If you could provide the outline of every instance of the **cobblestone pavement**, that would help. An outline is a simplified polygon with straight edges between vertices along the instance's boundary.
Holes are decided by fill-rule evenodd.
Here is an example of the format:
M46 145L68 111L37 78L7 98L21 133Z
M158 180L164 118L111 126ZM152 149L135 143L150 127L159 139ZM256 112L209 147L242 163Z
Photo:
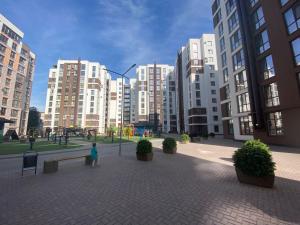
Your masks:
M199 144L178 145L178 155L165 155L158 149L161 145L161 141L152 141L156 148L153 162L140 162L135 159L135 144L123 144L122 157L118 157L118 146L100 146L100 166L93 168L84 166L82 160L74 160L61 163L58 172L54 174L41 174L42 160L49 158L59 158L65 155L75 155L86 154L86 151L80 151L48 155L42 155L40 159L39 172L37 176L28 171L24 177L20 177L20 158L0 159L0 225L16 224L53 225L85 224L89 225L98 224L212 224L220 225L226 224L300 224L300 154L291 149L274 147L274 159L277 163L276 181L274 189L266 189L238 183L230 157L239 144L216 139Z

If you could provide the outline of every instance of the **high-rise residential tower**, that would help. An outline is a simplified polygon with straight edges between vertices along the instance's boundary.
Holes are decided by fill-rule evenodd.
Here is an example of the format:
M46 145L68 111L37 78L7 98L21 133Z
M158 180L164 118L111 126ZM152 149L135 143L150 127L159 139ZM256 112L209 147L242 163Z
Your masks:
M222 0L214 0L212 6L215 31L217 38L217 49L219 57L221 97L222 113L225 137L241 140L246 140L254 137L267 143L274 144L300 146L299 132L300 122L300 45L300 2L296 0Z
M137 75L136 86L137 89L136 94L136 98L137 110L135 115L137 122L144 122L148 123L153 127L153 132L162 131L169 132L171 131L164 127L168 124L167 120L170 120L171 116L168 111L165 111L164 106L164 97L168 102L167 94L166 90L167 86L166 84L169 76L174 76L174 68L173 66L158 64L140 65L136 70ZM165 104L170 104L169 102Z
M177 112L178 122L177 129L180 134L186 132L193 136L197 136L206 135L210 133L222 134L221 111L219 104L220 100L219 95L219 86L217 73L218 67L216 54L215 39L214 34L204 34L200 39L190 39L186 45L178 52L175 71L177 95L176 99L177 103Z
M4 125L4 134L10 129L15 130L20 135L25 135L27 131L27 125L29 110L32 85L35 63L35 56L27 45L22 42L24 35L24 33L0 13L0 118L10 120L12 123Z
M50 128L54 131L62 131L63 128L81 128L89 130L96 130L100 133L105 133L108 124L106 116L109 114L107 107L107 92L110 76L104 69L106 67L96 62L93 62L77 60L58 60L58 63L50 69L49 74L44 126Z

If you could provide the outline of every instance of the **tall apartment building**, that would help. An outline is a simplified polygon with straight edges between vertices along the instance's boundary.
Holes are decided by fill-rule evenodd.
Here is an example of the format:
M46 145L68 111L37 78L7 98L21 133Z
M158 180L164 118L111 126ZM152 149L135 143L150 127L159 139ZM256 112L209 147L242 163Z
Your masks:
M169 111L164 110L164 97L168 102L165 104L169 105L169 99L166 94L169 93L165 91L167 86L166 84L169 76L174 76L174 68L173 66L158 64L140 65L136 70L137 77L136 92L136 100L137 108L135 116L138 123L144 122L148 123L153 126L153 131L164 131L169 132L168 128L165 128L171 118Z
M123 106L124 102L123 104L124 98L123 100L124 90L126 89L128 93L128 87L125 88L126 84L124 78L123 89L122 88L122 78L118 78L115 80L111 80L110 105L110 110L109 114L110 126L115 127L119 127L121 123L122 117L124 115ZM126 116L128 113L128 108L124 110L126 110ZM123 118L123 124L124 122L124 116ZM128 123L128 118L126 118L126 119ZM125 97L128 98L128 97L129 96ZM130 113L130 108L129 111Z
M130 116L130 124L135 124L137 122L136 119L137 106L136 102L137 90L137 80L135 78L131 78L129 84L130 82L130 92L131 90L130 97L130 111L131 109Z
M189 39L188 43L179 51L177 56L175 74L177 94L177 109L178 123L177 128L179 133L187 132L193 136L199 136L209 134L209 133L222 134L221 111L219 104L220 103L217 71L218 67L216 54L215 39L214 34L204 34L200 39Z
M0 13L0 91L0 117L9 120L14 123L4 125L4 135L8 129L13 129L20 135L25 135L27 131L27 126L33 77L35 64L35 56L28 46L22 42L24 35L24 33Z
M300 33L300 2L296 0L227 0L214 0L212 6L215 31L217 38L217 46L219 58L222 113L225 137L241 140L246 140L254 137L271 144L300 146L299 132L300 122Z
M93 62L77 60L58 60L57 64L50 69L49 74L45 114L44 126L50 128L54 131L62 131L63 128L82 128L90 130L96 129L99 133L104 133L106 129L107 123L106 115L109 115L107 104L107 92L110 76L104 69L106 67L96 62Z
M123 115L123 123L125 126L130 124L131 122L130 118L131 110L131 88L130 84L125 84L124 87L124 91L123 95L124 95L122 107Z

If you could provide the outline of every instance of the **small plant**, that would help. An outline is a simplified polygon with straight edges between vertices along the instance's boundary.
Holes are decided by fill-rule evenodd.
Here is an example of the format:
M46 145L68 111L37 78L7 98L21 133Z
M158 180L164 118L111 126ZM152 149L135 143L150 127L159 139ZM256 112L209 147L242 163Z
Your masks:
M190 137L186 134L182 134L181 137L181 141L184 143L188 143L190 141Z
M203 137L201 138L208 139L208 133L207 135L206 133L201 136Z
M150 141L143 139L144 140L140 140L137 144L137 149L136 149L138 154L143 154L152 153L152 143Z
M167 152L170 152L174 150L177 146L177 144L174 138L165 138L165 140L163 142L163 150Z
M260 177L269 176L274 176L275 167L275 163L273 162L271 154L268 146L258 140L251 140L244 143L243 146L234 153L233 158L234 163L235 167L239 169L244 173L250 176Z
M215 137L215 132L214 134L213 132L208 135L213 138Z

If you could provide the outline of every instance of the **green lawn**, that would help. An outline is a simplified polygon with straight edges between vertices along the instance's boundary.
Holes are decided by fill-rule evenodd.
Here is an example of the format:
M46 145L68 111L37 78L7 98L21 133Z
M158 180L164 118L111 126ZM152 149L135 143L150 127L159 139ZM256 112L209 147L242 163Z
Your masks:
M33 150L38 152L49 151L61 150L66 149L70 149L78 147L80 147L80 145L72 143L69 143L67 146L63 144L62 145L56 144L52 143L54 142L43 141L39 141L35 143L34 142ZM27 150L29 150L29 143L23 144L24 143L15 142L12 142L8 143L0 143L0 155L14 154L18 154L22 153Z
M119 143L119 136L114 136L114 142L112 142L112 137L102 136L97 136L96 139L96 143L105 144ZM140 137L136 136L134 136L129 139L128 138L123 136L122 139L122 143L133 142L137 143L140 139ZM95 137L91 137L89 141L90 142L95 142ZM151 137L147 137L149 138L142 138L145 139L149 140L154 139ZM84 139L87 140L87 138Z

